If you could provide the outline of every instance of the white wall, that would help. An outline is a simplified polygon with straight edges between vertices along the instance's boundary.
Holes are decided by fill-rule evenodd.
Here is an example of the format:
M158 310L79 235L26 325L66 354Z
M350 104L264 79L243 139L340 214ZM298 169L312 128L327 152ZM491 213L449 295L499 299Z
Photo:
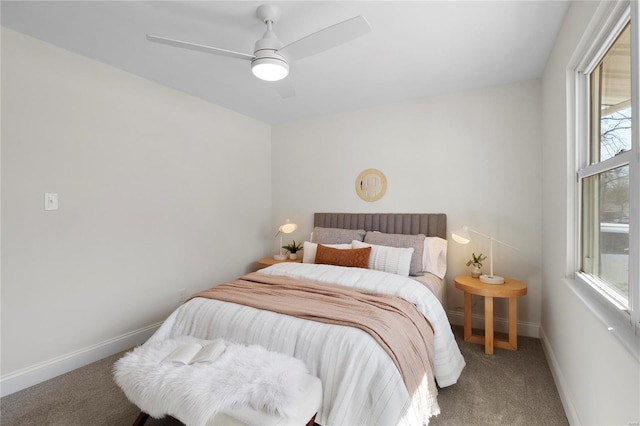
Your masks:
M257 121L20 34L2 28L2 374L3 380L116 341L164 319L178 305L179 289L184 288L187 295L244 273L264 254L271 232L271 153L269 125ZM60 209L56 211L44 211L44 192L58 192Z
M572 290L566 273L572 254L568 248L572 243L572 200L571 191L575 176L572 164L574 149L568 134L571 130L567 123L567 106L571 99L568 95L571 89L567 84L567 69L568 63L599 3L595 2L573 2L544 73L543 84L543 118L544 128L542 174L543 190L543 251L542 338L571 424L608 425L627 425L640 423L640 365L606 329L606 325L598 320Z
M442 212L447 214L449 231L466 224L520 248L517 252L500 246L496 251L495 272L528 282L530 293L519 301L521 332L537 336L540 318L541 224L540 140L541 136L540 81L529 81L520 83L405 102L274 126L272 131L274 228L287 217L301 225L292 239L306 239L311 231L314 212ZM453 276L468 272L464 265L473 251L488 253L488 240L480 238L466 247L450 242L448 269L448 309L458 311L451 320L461 322L462 295L453 285ZM355 192L355 179L366 168L379 168L388 179L387 193L380 201L372 203L361 200ZM506 303L496 302L497 315L506 318ZM483 303L478 298L475 311L483 313Z

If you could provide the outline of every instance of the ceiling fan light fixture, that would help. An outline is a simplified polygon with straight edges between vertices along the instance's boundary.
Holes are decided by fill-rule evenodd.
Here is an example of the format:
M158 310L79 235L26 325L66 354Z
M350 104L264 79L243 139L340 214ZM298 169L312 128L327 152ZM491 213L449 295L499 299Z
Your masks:
M285 78L289 73L289 67L286 61L273 57L263 57L254 59L251 66L252 72L259 79L267 81L277 81Z
M244 53L216 47L147 34L147 40L162 44L244 60L251 61L252 73L258 78L264 81L280 81L289 75L289 61L303 58L320 53L350 41L371 31L369 24L363 16L357 16L322 29L285 45L279 41L273 30L274 23L281 16L278 6L266 4L258 7L255 14L266 26L266 30L262 37L255 42L253 54ZM280 84L278 91L284 99L294 95L294 91L290 84ZM289 85L289 89L281 88Z

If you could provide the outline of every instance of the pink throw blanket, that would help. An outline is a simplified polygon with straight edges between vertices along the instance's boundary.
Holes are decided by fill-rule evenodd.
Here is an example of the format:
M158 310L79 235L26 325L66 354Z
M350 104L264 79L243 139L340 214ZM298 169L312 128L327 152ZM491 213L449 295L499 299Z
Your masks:
M430 389L436 391L431 362L433 351L433 330L429 322L413 304L399 297L381 294L368 293L360 290L344 286L299 280L283 276L268 276L256 273L250 273L230 283L219 285L208 290L197 293L193 297L202 297L235 303L315 321L357 327L369 333L387 352L399 370L410 393L417 389L422 380L427 376Z

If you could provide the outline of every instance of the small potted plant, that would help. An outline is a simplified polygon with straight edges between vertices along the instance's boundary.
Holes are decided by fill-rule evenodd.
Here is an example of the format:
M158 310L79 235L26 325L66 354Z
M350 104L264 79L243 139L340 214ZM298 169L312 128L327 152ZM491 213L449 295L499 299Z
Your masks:
M486 259L487 257L482 255L482 253L480 253L477 257L474 252L473 254L472 252L472 259L467 262L465 266L469 266L473 265L473 268L471 272L472 277L477 278L481 275L481 273L482 261Z
M297 259L297 252L301 250L304 244L300 243L296 244L295 239L293 242L287 245L281 247L284 249L289 253L289 258L293 260Z

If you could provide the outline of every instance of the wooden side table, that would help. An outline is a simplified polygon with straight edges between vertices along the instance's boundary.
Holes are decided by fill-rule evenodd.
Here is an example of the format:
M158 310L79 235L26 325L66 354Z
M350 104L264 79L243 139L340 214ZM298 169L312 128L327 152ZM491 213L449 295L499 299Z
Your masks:
M286 258L288 259L281 260L277 260L272 257L264 257L266 258L262 258L257 261L258 269L261 269L265 267L280 263L290 262L297 263L302 263L302 259L300 258L293 260Z
M494 347L517 351L517 298L523 296L528 292L526 283L505 277L505 284L483 284L479 279L465 275L455 277L455 287L463 291L464 295L464 340L474 343L484 344L486 354L494 354ZM509 299L509 323L508 340L494 338L494 297ZM485 336L472 335L472 295L484 296L485 304Z

